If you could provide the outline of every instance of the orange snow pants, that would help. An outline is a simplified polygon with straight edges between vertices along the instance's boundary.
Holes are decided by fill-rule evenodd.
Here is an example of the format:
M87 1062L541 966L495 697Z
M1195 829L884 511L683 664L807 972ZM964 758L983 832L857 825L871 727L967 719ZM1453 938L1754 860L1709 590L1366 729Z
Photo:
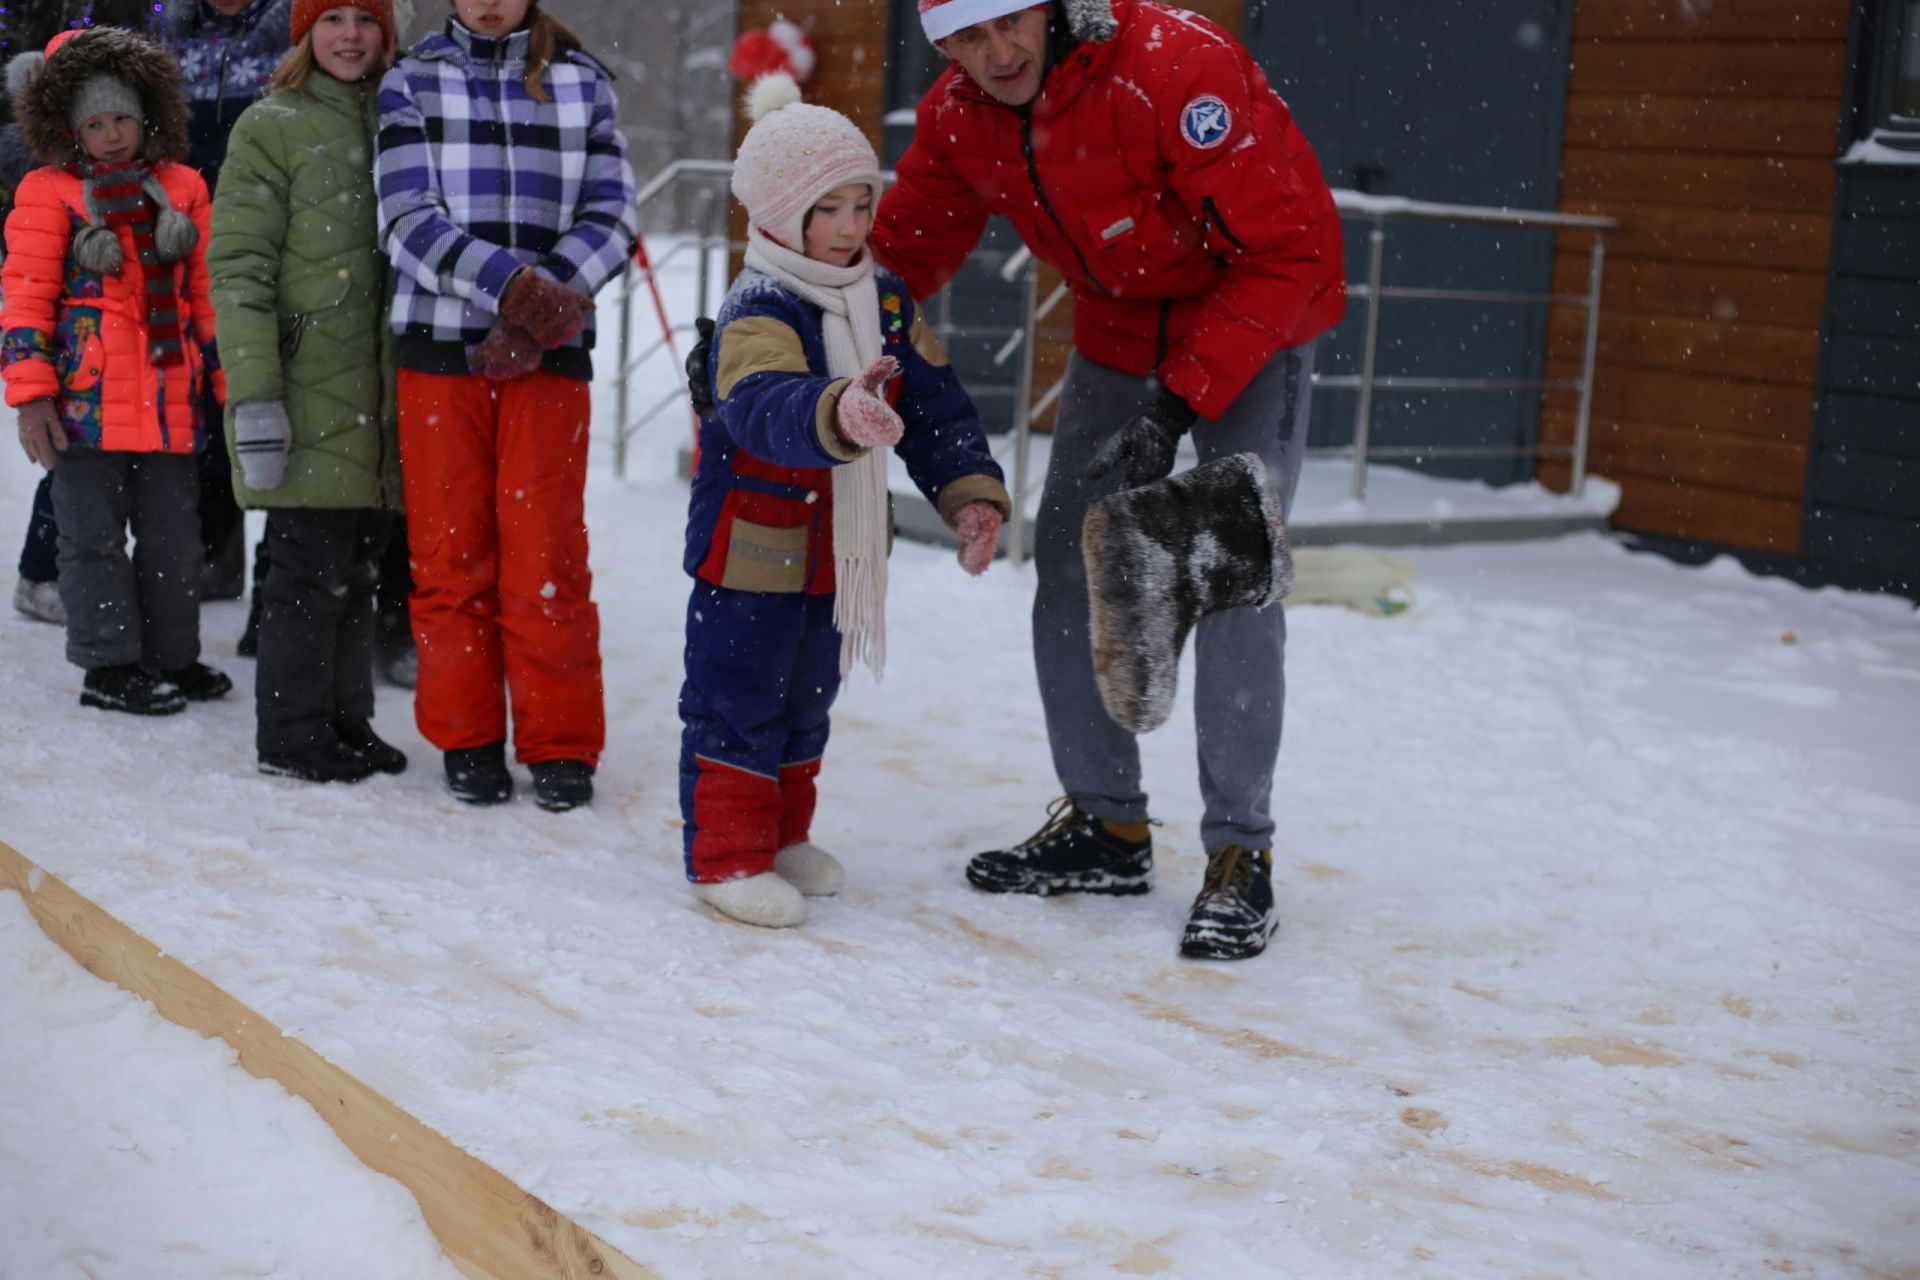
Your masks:
M498 383L479 375L443 376L403 368L399 374L400 435L413 588L409 604L419 660L414 709L421 734L444 752L505 740L510 701L515 755L524 764L566 759L597 765L606 738L599 616L592 602L584 503L590 409L589 384L543 371Z

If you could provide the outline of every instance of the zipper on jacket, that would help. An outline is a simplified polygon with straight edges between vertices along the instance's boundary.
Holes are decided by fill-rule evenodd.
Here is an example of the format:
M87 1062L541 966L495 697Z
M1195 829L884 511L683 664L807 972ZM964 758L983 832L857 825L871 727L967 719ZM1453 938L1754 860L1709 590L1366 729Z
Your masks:
M1160 304L1157 323L1156 350L1152 368L1152 375L1156 378L1170 346L1169 337L1169 324L1172 299L1163 299Z
M1203 212L1227 240L1240 249L1247 250L1249 246L1229 229L1212 196L1205 196L1202 202Z
M1085 278L1093 288L1103 293L1108 293L1093 272L1077 241L1068 231L1055 211L1041 182L1032 141L1032 118L1030 110L1022 110L1021 115L1021 128L1022 148L1032 184L1042 209L1072 249Z

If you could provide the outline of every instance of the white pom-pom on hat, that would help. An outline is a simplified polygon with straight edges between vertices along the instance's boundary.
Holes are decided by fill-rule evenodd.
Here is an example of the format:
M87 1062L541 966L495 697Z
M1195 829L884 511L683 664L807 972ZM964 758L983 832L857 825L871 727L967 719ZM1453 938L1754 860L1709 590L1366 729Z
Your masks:
M795 79L785 72L773 72L755 79L746 94L745 107L749 121L757 123L771 113L801 101L801 90Z
M778 72L755 79L743 103L753 123L737 154L731 185L753 224L788 248L802 249L805 214L820 198L846 184L865 183L878 199L882 186L879 162L868 139L847 117L829 108L802 101L798 84L790 75Z

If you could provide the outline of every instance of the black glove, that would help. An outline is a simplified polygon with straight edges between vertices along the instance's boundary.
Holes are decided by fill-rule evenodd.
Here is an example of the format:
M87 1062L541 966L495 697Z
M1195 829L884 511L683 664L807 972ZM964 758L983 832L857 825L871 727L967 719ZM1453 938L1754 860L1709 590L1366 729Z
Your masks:
M1133 417L1097 450L1087 473L1090 478L1099 479L1117 468L1121 470L1125 488L1134 488L1163 479L1174 471L1176 445L1198 417L1197 412L1172 390L1162 388L1153 404Z
M702 419L711 416L716 407L712 394L709 361L715 324L711 318L699 317L696 321L698 340L687 355L684 366L688 381L688 394L694 412Z

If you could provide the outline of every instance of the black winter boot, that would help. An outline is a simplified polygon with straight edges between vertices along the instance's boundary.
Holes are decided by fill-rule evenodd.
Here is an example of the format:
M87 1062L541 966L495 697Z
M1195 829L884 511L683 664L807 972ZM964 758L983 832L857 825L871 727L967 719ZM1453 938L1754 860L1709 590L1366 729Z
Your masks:
M448 790L458 799L469 804L488 805L508 802L512 797L515 785L506 765L504 741L475 748L448 751L443 754Z
M1068 796L1050 805L1048 822L1031 837L1010 849L988 851L973 856L965 870L968 882L986 892L1049 895L1072 892L1124 895L1144 894L1152 888L1152 839L1127 840L1077 807Z
M1278 925L1271 879L1271 850L1250 851L1231 843L1210 857L1203 886L1192 907L1181 944L1181 953L1189 958L1224 960L1248 958L1262 953Z
M578 760L555 760L536 763L529 766L533 780L536 804L542 809L552 812L563 812L590 803L593 796L593 766Z
M162 678L177 687L189 702L207 702L224 697L233 687L232 681L227 675L202 663L196 662L186 666L162 673Z
M178 687L145 671L136 664L118 664L89 669L86 673L80 701L82 705L140 715L159 716L177 714L185 709L187 698Z
M1103 704L1117 725L1135 734L1147 733L1168 719L1174 699L1180 653L1191 629L1204 615L1231 608L1264 606L1280 600L1292 587L1292 562L1278 498L1267 485L1264 463L1253 453L1240 453L1208 463L1170 478L1111 495L1090 507L1083 522L1083 556L1087 572L1094 671Z
M405 771L408 763L406 755L378 736L366 719L343 717L333 721L333 728L342 746L351 753L361 756L379 773L398 774Z
M303 750L261 755L257 758L259 772L268 776L285 777L316 783L342 782L355 783L372 775L377 770L367 757L351 750L336 740Z

